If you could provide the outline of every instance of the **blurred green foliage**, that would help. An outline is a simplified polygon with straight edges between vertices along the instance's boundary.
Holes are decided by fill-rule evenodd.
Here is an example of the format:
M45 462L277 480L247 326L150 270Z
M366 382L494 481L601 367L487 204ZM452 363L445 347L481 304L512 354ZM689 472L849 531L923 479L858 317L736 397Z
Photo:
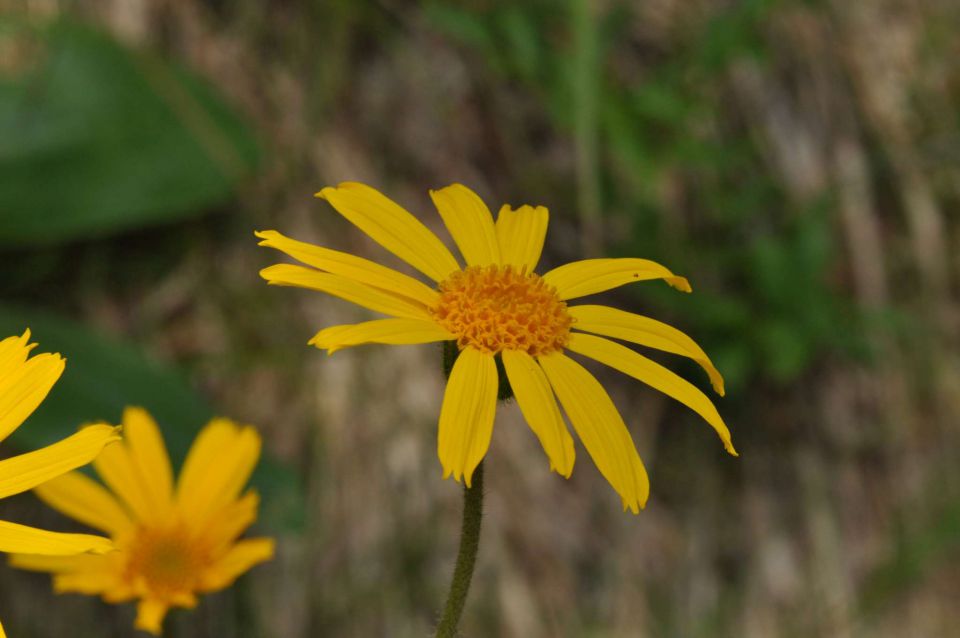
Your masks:
M24 54L17 67L0 76L0 244L14 250L4 289L16 291L42 286L40 297L55 300L48 277L59 269L70 268L69 251L53 251L45 245L93 238L200 215L232 197L240 178L252 171L259 153L250 129L205 80L147 51L133 51L93 28L66 19L44 24L24 21L13 14L0 18L0 37L15 43ZM66 371L45 402L10 439L23 449L34 449L63 438L82 423L93 421L119 422L124 406L137 405L147 408L160 424L175 464L179 464L199 430L215 412L176 369L158 364L136 348L67 318L36 309L5 304L0 306L0 336L20 334L29 326L42 351L61 352L68 360ZM295 528L303 524L302 489L292 470L264 457L251 482L264 494L262 518L271 526ZM163 255L170 246L155 246L154 252ZM117 273L107 272L100 274L117 282Z
M201 214L230 197L239 179L250 172L259 154L251 132L206 82L182 68L148 52L130 50L104 34L66 19L42 25L9 17L0 18L0 36L10 45L4 50L21 50L24 58L0 75L0 244L46 244L103 235Z
M734 397L746 383L762 378L783 385L797 380L825 353L860 354L866 346L858 336L856 310L828 280L838 248L833 242L830 192L800 207L790 202L748 128L729 130L704 126L724 107L722 70L740 58L763 65L768 56L765 20L772 10L798 0L750 0L721 11L676 40L676 49L648 52L658 62L643 71L616 68L613 52L643 44L629 39L622 7L606 12L601 19L585 20L589 2L568 0L560 11L550 2L515 3L499 0L483 3L483 11L464 4L432 3L426 13L436 27L480 54L495 76L508 78L540 97L560 133L591 136L581 128L595 126L600 148L596 158L601 210L615 210L630 219L633 232L623 233L614 251L661 260L675 270L694 277L695 296L679 296L645 288L640 294L672 309L714 358ZM688 211L666 211L658 185L677 180L692 197ZM592 99L577 98L582 92L598 92ZM595 109L585 120L577 109ZM579 32L593 27L593 35Z

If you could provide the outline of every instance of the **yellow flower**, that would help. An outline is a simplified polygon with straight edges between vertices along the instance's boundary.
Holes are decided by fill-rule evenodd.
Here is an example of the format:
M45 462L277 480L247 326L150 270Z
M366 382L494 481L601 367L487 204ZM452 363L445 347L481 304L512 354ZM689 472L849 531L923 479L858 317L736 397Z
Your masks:
M274 540L266 538L236 540L255 521L259 499L252 489L240 495L260 455L260 437L252 426L240 426L226 419L213 419L199 434L187 456L176 486L163 438L153 418L142 408L128 408L123 414L124 444L112 446L96 459L94 467L108 489L76 471L37 487L35 493L50 506L75 519L110 534L118 550L102 556L87 555L55 558L21 553L11 557L12 566L54 573L54 590L101 596L106 602L117 603L139 599L136 627L158 635L169 607L193 608L197 603L196 594L224 589L249 568L273 556Z
M439 417L438 452L445 477L464 478L467 485L490 444L498 390L498 356L523 416L540 441L554 471L568 478L574 465L574 444L558 408L557 399L600 471L635 514L644 506L650 489L647 475L623 420L599 381L564 351L589 357L619 370L684 403L704 418L717 432L728 452L735 455L728 430L711 401L697 388L664 367L626 347L601 335L689 357L705 368L716 392L723 394L723 379L702 349L683 333L656 320L601 305L567 306L567 301L642 280L662 279L675 288L689 293L689 283L659 264L645 259L592 259L570 263L538 276L534 272L541 254L548 222L548 211L541 206L502 207L495 222L483 200L459 183L429 194L465 260L463 268L441 240L411 214L374 189L360 183L344 183L316 194L371 238L435 282L434 288L419 280L363 258L287 238L276 231L257 232L262 245L278 249L310 267L282 263L260 271L270 284L304 287L324 292L392 317L320 330L308 343L330 352L365 343L408 344L455 340L460 351L449 377Z
M58 354L43 353L29 358L30 352L37 344L29 344L30 331L26 330L21 337L11 336L0 341L0 442L17 429L45 398L64 370L65 362ZM119 440L116 428L99 425L82 428L77 434L42 449L0 461L0 499L26 491L42 483L88 463L96 457L107 444ZM109 539L83 534L66 534L45 531L0 520L0 552L27 552L49 556L60 556L91 552L103 553L111 550L113 546ZM0 625L0 638L5 637Z

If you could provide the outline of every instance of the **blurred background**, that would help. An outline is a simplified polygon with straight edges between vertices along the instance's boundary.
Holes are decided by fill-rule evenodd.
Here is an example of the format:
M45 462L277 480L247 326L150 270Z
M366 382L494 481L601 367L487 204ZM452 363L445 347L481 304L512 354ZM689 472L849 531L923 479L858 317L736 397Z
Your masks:
M124 403L145 405L158 417L177 458L210 414L256 424L265 436L265 459L254 481L264 496L258 532L279 538L279 556L191 612L173 612L166 634L177 637L429 636L453 567L461 510L461 486L440 478L435 429L443 387L439 347L364 347L327 356L305 344L322 327L370 315L322 294L266 286L256 273L281 256L256 246L253 229L268 229L395 264L312 193L342 180L369 182L438 228L426 191L458 180L475 188L495 211L503 202L547 205L552 213L543 268L588 255L631 255L657 259L693 281L693 296L653 282L606 293L603 301L669 321L698 340L727 378L727 397L717 401L742 456L730 458L708 427L687 409L613 371L595 369L622 411L652 478L647 510L631 517L580 446L572 479L556 476L513 405L501 407L487 464L487 506L478 567L462 627L464 636L547 637L936 637L957 635L960 576L960 302L960 5L949 0L610 0L425 2L328 0L0 0L0 327L5 337L30 326L42 350L64 353L68 369L44 406L5 445L5 455L52 442L88 419L119 420ZM0 568L0 613L11 637L132 636L132 607L51 593L48 577ZM69 530L73 525L26 494L0 504L0 518ZM702 372L679 359L657 357L705 390Z

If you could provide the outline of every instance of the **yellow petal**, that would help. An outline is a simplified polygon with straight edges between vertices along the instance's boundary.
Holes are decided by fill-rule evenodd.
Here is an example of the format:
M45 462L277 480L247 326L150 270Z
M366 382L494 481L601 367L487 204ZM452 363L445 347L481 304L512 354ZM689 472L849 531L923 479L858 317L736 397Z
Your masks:
M496 223L496 232L499 245L502 263L519 267L529 273L534 271L541 255L548 224L548 210L542 206L533 207L525 205L513 211L510 206L505 205L499 211Z
M541 368L531 356L523 351L506 350L501 353L505 370L515 397L526 421L537 436L550 461L551 469L568 478L572 472L575 455L573 441L564 423L549 383Z
M6 635L4 630L2 624L0 624L0 638L6 638Z
M114 546L110 539L86 534L69 534L46 531L5 521L0 521L0 552L51 555L68 555L89 552L102 554L113 550Z
M691 408L707 421L716 431L728 452L736 457L737 453L732 445L730 432L712 403L699 389L666 368L622 345L594 335L572 333L568 345L568 349L601 362L635 378Z
M120 440L117 428L105 425L92 425L63 440L36 451L13 457L0 462L0 499L29 490L42 483L88 463L96 457L107 444Z
M237 543L225 554L210 566L202 578L201 587L204 591L213 591L225 588L231 584L241 575L257 564L271 559L275 551L275 543L273 539L265 538L255 538L241 541Z
M260 500L256 491L250 490L240 498L229 503L213 516L210 517L207 528L204 532L213 552L217 552L237 539L257 519L257 511Z
M122 502L137 521L156 521L161 514L155 510L150 488L146 486L136 461L133 457L129 448L125 443L108 446L93 462L93 467L106 485Z
M406 319L393 318L389 319L375 320L357 324L333 326L320 331L308 343L320 349L326 349L329 355L340 349L367 343L375 343L396 345L407 344L418 344L450 340L454 340L455 336L434 322L417 319Z
M635 514L645 506L649 492L649 482L647 474L630 435L619 413L603 387L585 368L562 353L558 352L539 357L539 361L548 379L577 433L599 470L621 497L624 509L630 508Z
M378 243L435 281L442 281L460 267L457 261L436 235L411 214L373 188L359 183L348 182L339 184L336 188L328 187L315 195L327 200L343 216Z
M166 515L172 503L173 485L171 462L161 433L155 421L142 407L127 407L123 415L124 441L130 451L130 456L138 471L144 494L151 501L152 507L159 518Z
M277 249L298 260L312 267L374 287L400 294L427 306L435 305L438 296L437 292L414 278L372 261L356 256L288 238L276 231L256 231L256 236L263 240L258 245Z
M10 337L0 342L0 440L4 439L20 425L37 407L47 395L62 373L65 365L64 360L57 354L44 353L27 359L28 352L36 345L28 345L29 330L20 337Z
M86 554L60 555L10 554L9 563L12 567L32 571L52 573L61 573L85 571L101 571L108 564L103 555Z
M447 228L464 257L469 266L482 266L500 263L500 252L491 212L479 196L470 189L460 184L454 184L436 191L431 190L430 195Z
M377 312L398 317L422 319L429 319L430 315L425 306L409 298L398 295L386 290L371 287L341 276L317 271L306 267L289 264L278 264L261 270L260 275L271 284L300 287L321 291Z
M684 292L691 292L691 287L685 278L675 275L663 266L650 260L634 258L602 258L572 262L551 270L543 276L545 282L555 287L560 298L564 300L580 297L600 292L634 282L655 279L663 279L674 288Z
M439 420L438 451L445 478L451 475L459 482L463 475L467 488L471 486L473 472L484 456L490 443L495 413L498 384L498 377L494 357L469 347L461 351L453 367L446 387Z
M87 595L101 595L111 589L116 587L118 578L116 574L105 571L81 571L55 574L53 580L53 588L56 593L75 593Z
M260 436L252 426L241 426L227 419L216 418L204 427L193 444L186 458L177 486L177 499L184 517L198 525L202 524L236 498L247 482L259 458L261 446Z
M657 320L610 307L597 305L581 305L569 307L568 312L575 322L573 327L578 330L629 341L637 344L688 357L696 362L706 371L714 389L721 397L725 394L723 378L704 351L688 336L679 330Z
M137 615L134 624L135 628L156 635L160 635L163 621L169 609L169 604L160 600L152 598L145 598L139 602L137 609Z
M98 483L78 472L69 472L50 481L45 482L34 489L34 493L51 507L76 520L112 535L118 534L130 528L132 522L123 507L110 492L105 489Z

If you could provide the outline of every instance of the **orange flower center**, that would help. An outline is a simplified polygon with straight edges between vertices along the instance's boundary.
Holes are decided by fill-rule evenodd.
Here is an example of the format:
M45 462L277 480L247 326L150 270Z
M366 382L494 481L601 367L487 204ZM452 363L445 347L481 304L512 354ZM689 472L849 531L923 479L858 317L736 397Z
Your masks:
M512 266L472 266L453 274L439 285L440 298L436 306L431 309L434 319L443 327L457 336L457 342L460 349L471 346L485 353L497 353L503 350L522 350L533 356L541 355L560 350L566 346L572 321L565 302L559 299L554 288L545 283L538 275L521 271Z
M127 568L128 577L134 580L142 579L150 590L156 594L173 594L193 591L199 578L209 561L209 554L205 547L190 536L186 530L180 527L175 527L168 529L157 530L151 529L142 529L132 543Z

